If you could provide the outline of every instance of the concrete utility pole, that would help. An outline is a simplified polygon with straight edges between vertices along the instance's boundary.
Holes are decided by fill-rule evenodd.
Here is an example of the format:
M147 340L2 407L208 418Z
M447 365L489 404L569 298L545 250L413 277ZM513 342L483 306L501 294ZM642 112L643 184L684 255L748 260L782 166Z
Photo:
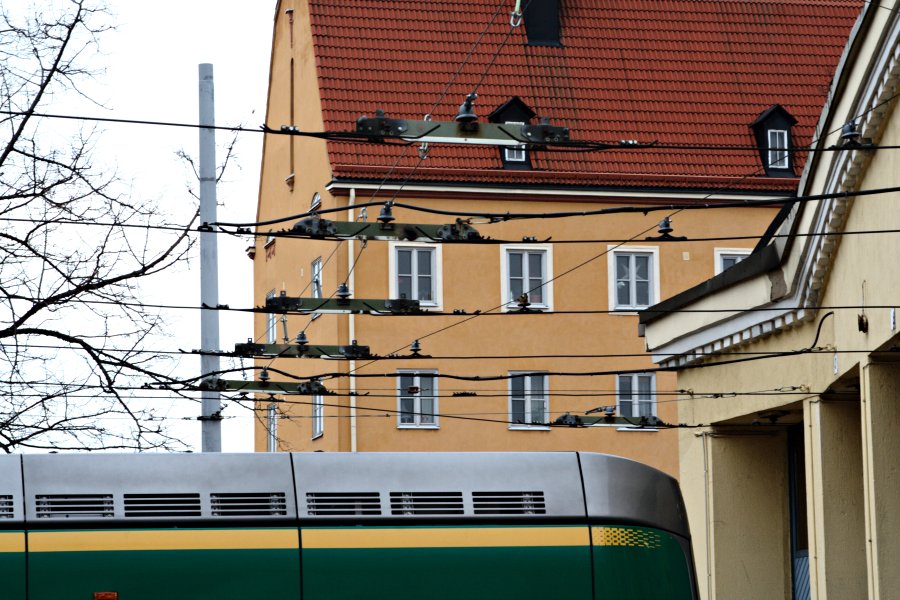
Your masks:
M199 64L199 122L201 126L199 133L200 220L202 225L216 222L216 184L215 129L214 97L213 64ZM218 306L217 238L215 232L200 230L200 248L201 304L212 307ZM202 452L221 452L221 403L219 391L201 391ZM219 348L219 321L218 310L204 308L201 312L201 351L217 352ZM219 370L219 357L207 354L201 354L201 378Z

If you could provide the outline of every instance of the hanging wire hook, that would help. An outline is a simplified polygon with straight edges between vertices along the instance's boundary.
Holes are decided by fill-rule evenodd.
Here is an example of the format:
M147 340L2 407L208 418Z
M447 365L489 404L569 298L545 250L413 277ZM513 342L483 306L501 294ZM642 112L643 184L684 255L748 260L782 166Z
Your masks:
M510 26L514 28L519 27L522 23L521 0L516 0L515 8L510 14Z

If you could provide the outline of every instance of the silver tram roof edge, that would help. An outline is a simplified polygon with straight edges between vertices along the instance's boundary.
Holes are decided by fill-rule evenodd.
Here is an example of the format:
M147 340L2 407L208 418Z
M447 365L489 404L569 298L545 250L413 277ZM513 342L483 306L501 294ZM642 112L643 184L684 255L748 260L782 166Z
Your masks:
M490 453L355 453L153 454L65 454L0 456L0 529L23 524L52 526L86 524L185 522L283 521L326 522L419 520L478 521L559 519L642 524L689 537L684 506L677 482L667 474L637 462L617 456L579 452Z

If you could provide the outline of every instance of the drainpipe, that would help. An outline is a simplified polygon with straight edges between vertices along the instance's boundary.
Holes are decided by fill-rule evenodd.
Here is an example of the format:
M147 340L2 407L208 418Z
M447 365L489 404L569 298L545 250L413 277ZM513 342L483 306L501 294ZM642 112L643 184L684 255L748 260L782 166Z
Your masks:
M707 599L712 600L714 597L712 591L711 547L711 532L710 511L710 479L708 461L708 444L709 432L700 433L702 441L704 476L705 524L705 531L706 569L707 591Z
M355 377L349 377L350 403L350 432L351 452L357 452L357 424L356 385ZM354 272L355 262L355 243L353 239L348 239L348 275L347 284L351 292L355 294L355 276ZM356 194L355 187L349 190L348 219L349 223L355 221L353 208L355 204ZM348 345L356 338L355 329L355 316L352 312L348 317L349 321L348 326L349 336ZM349 360L349 373L356 372L356 360Z

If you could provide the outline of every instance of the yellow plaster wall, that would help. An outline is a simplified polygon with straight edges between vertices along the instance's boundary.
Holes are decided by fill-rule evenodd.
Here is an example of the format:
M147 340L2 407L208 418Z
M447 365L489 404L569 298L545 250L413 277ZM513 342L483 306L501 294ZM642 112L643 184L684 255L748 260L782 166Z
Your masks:
M309 398L282 398L279 436L281 450L351 450L350 404L357 404L356 448L361 451L418 450L589 450L623 455L678 475L677 433L670 431L617 431L614 426L586 429L510 430L505 422L508 418L507 380L466 382L440 379L438 392L473 391L478 397L439 398L439 412L468 418L441 417L440 431L397 429L396 369L437 369L440 373L476 376L506 375L510 371L615 371L653 367L637 334L637 315L560 315L481 316L469 322L454 316L388 318L354 316L355 339L380 355L401 350L414 339L422 338L423 354L438 356L592 355L588 358L505 359L501 360L423 359L408 361L357 362L358 373L390 376L356 380L357 397L325 397L325 436L311 441ZM751 248L754 240L663 243L643 239L655 235L662 212L550 220L517 221L493 225L473 224L484 236L515 241L527 236L552 239L554 309L560 311L607 311L609 287L607 248L613 241L635 237L633 245L659 247L661 299L670 296L714 275L714 247ZM259 216L263 220L306 212L313 193L319 192L325 208L348 205L350 197L331 195L324 187L332 179L325 144L317 140L267 135L263 162ZM276 20L267 123L273 128L289 122L290 56L294 56L296 127L311 131L323 129L313 61L307 44L311 33L304 1L282 0ZM255 264L255 300L261 306L268 291L286 291L290 296L308 292L311 261L320 255L325 261L323 288L326 297L347 277L350 244L280 238L266 248L265 239L257 240ZM497 245L443 245L443 308L486 311L501 305L501 248ZM402 193L396 201L433 208L479 212L520 212L579 211L616 206L616 198L492 199L471 194L464 200ZM759 234L771 220L775 209L727 209L711 211L684 211L673 218L674 234L702 239L713 232L724 237ZM588 377L549 376L551 419L566 411L577 414L598 406L615 404L615 375ZM361 254L353 274L353 293L355 298L388 298L388 243L373 240ZM303 327L313 343L348 344L351 318L326 314L311 322L309 317L290 315L287 320L290 339ZM275 369L303 376L350 369L345 361L294 360L258 361L257 367L270 366L272 379L285 379ZM659 397L658 414L666 422L678 421L674 375L662 372L657 378L657 391L671 393ZM452 218L393 209L398 222L449 223ZM328 389L345 394L351 390L348 378L327 380ZM290 172L290 143L294 143L295 175L293 191L283 181ZM295 7L293 49L284 10ZM265 450L265 422L259 420L256 449ZM255 338L265 333L266 315L259 313L255 322ZM355 203L372 201L372 192L357 190ZM358 212L327 215L335 221L358 217ZM599 240L588 244L553 243L565 239ZM382 191L376 199L383 201L393 197L393 191ZM633 205L633 198L623 197L619 204ZM379 208L369 208L369 220L373 220ZM360 251L359 242L353 242L353 257ZM611 354L634 354L621 358L602 357ZM293 220L272 228L291 227ZM269 400L260 395L261 407Z

